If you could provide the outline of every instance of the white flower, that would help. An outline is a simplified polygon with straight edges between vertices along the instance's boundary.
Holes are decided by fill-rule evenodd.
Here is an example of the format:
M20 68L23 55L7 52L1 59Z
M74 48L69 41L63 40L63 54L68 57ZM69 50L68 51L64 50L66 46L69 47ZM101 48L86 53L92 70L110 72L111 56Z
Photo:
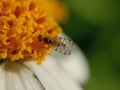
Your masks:
M84 56L80 50L79 50L76 46L73 51L72 55L68 56L58 56L54 55L50 57L50 56L42 63L44 64L39 65L35 62L27 62L23 63L17 62L9 62L5 63L5 67L3 68L1 65L0 70L0 90L82 90L80 84L83 84L87 79L89 75L88 64L87 66L86 60Z

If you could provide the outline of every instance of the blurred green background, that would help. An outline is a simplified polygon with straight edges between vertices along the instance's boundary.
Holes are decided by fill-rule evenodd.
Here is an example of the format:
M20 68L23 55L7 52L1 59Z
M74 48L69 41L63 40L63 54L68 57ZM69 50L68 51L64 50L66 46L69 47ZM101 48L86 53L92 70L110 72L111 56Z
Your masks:
M84 85L83 86L84 90L120 90L120 1L118 0L64 0L68 6L70 11L70 16L71 16L70 20L66 24L62 24L62 26L64 30L79 46L83 51L87 57L89 62L91 75L89 81Z

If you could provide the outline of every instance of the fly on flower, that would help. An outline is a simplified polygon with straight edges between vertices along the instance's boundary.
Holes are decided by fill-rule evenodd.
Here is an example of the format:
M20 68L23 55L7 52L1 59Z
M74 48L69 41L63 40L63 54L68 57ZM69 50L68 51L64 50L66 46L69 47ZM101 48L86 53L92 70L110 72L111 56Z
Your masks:
M66 55L70 55L72 53L73 41L67 38L59 37L52 38L50 37L39 35L38 38L39 41L42 41L53 46L54 46L55 51L57 51L62 54Z

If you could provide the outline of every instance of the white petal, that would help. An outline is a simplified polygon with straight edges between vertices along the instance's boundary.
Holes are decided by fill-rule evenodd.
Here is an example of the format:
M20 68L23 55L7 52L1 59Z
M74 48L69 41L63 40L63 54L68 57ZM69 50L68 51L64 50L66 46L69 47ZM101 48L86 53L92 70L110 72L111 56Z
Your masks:
M12 73L11 79L12 77L13 79L14 84L13 82L15 89L16 90L25 90L24 86L19 75L17 74L19 73ZM10 82L9 81L9 83L10 83Z
M51 61L49 57L42 65L35 65L37 64L32 62L31 64L30 62L28 63L27 64L30 69L33 70L34 73L36 74L43 84L43 86L44 86L46 90L82 90L76 82L76 81L72 79L68 73L64 73L63 67L60 67L63 65L58 64L60 63L52 59L51 58Z
M54 76L53 78L50 73L47 71L46 70L43 66L42 68L42 64L41 66L36 64L37 63L32 63L34 62L30 63L27 64L29 68L33 71L42 83L46 90L62 90L62 89L57 82L57 81L54 80Z
M57 80L58 80L59 84L60 82L61 84L64 89L65 90L81 90L81 89L76 81L77 80L72 79L71 74L66 72L68 71L62 66L64 65L57 60L54 60L54 58L49 59L51 58L49 58L47 62L46 61L44 65L43 63L44 67L46 67L47 68L53 77Z
M12 72L7 71L6 74L6 89L9 90L15 90L14 81L13 82Z
M6 73L6 83L3 84L6 85L6 90L44 90L43 86L41 86L41 83L35 78L33 73L28 68L23 65L19 63L17 63L9 62L6 66L5 64L5 68L4 70ZM4 90L2 89L0 89L0 90Z
M4 71L1 65L0 68L0 90L6 90L6 74L5 69Z
M64 56L63 58L59 58L59 59L67 70L68 72L69 70L69 72L76 80L82 84L86 82L88 80L90 72L89 71L89 66L87 62L87 60L83 54L78 47L74 47L72 54L69 56Z
M32 76L30 79L31 73L26 70L23 69L19 71L20 76L24 85L26 90L33 90L34 84L33 86L31 82ZM26 72L25 73L25 71L26 71Z
M31 71L26 68L22 68L24 66L18 66L23 69L20 70L19 73L21 78L26 89L24 90L44 90L44 89L39 82L35 79L34 75Z

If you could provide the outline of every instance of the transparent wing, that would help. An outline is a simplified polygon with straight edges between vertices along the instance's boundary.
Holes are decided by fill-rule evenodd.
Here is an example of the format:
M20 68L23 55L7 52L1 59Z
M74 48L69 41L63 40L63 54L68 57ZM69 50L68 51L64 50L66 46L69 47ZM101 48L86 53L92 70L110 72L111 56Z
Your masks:
M57 43L57 46L55 46L55 50L62 54L66 55L70 55L72 52L73 45L73 41L71 39L62 37L56 37L55 43Z

